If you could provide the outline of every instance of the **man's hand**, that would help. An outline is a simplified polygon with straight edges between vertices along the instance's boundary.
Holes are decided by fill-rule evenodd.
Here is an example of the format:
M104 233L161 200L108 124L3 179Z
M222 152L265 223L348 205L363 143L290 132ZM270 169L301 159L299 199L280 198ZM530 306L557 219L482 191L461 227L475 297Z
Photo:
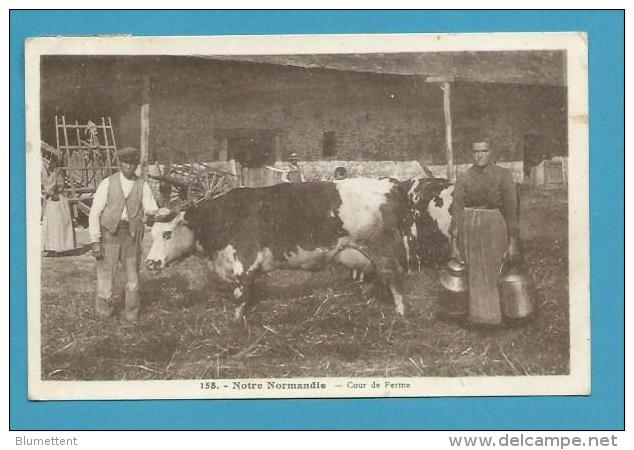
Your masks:
M519 243L516 237L510 237L509 242L507 250L507 260L512 263L518 261L520 257Z
M149 213L145 215L145 225L149 226L147 227L152 227L155 221L155 214L149 214Z
M94 256L96 260L102 260L104 256L104 254L102 246L100 242L94 242L92 243L91 244L91 252L93 256Z

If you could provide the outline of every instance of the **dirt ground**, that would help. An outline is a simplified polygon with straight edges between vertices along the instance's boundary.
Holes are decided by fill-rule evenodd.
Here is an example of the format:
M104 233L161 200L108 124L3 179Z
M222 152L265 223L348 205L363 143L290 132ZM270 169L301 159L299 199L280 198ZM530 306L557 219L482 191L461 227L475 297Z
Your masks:
M336 269L315 273L281 271L262 278L257 285L264 299L247 321L236 322L232 320L234 306L229 288L210 280L202 261L193 257L157 276L141 271L144 310L137 325L131 327L118 317L104 320L94 316L95 267L93 257L79 250L75 256L45 257L42 261L41 335L42 377L48 380L195 379L224 378L338 376L467 376L524 374L533 375L567 374L569 370L567 195L565 191L524 191L521 195L521 227L525 257L539 292L536 318L525 326L486 330L443 321L437 317L440 288L433 270L408 275L405 283L406 317L397 317L390 306L367 300L360 286L351 280L348 271ZM145 233L144 250L149 248L149 233ZM85 230L78 230L78 236L85 237Z

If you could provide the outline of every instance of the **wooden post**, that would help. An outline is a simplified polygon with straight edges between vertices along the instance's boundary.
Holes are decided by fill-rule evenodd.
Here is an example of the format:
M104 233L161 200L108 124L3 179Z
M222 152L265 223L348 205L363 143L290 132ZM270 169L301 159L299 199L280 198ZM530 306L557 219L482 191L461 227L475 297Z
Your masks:
M425 82L430 83L438 84L443 92L443 108L446 133L446 153L447 167L446 171L448 180L455 183L456 176L454 162L454 157L452 139L452 130L451 107L450 103L451 99L451 90L450 83L454 81L455 79L454 75L448 75L446 76L434 76L426 77Z
M101 120L101 127L103 131L104 137L104 142L106 153L106 163L107 169L101 169L101 175L102 179L110 174L111 159L110 154L110 150L108 136L108 131L106 127L105 119L102 115ZM107 173L108 175L104 175Z
M281 132L276 132L274 136L274 162L280 160L281 158Z
M109 160L109 165L107 172L108 176L112 174L113 168L116 168L116 154L117 149L116 142L112 125L111 117L108 115L108 129L110 130L111 144L113 152L108 154Z
M446 131L446 147L447 169L447 177L450 182L455 182L456 176L454 165L454 158L452 142L452 125L450 103L451 96L450 83L451 82L445 81L440 86L443 92L443 106Z
M65 170L68 178L68 168L67 170L68 163L68 159L67 150L65 154L60 146L59 125L58 121L58 117L56 114L55 119L56 133L56 137L57 151L58 149L60 155L59 157L60 161L59 162L60 166L65 167ZM66 156L65 162L64 160L64 156Z
M142 101L141 108L141 129L140 152L141 179L147 179L148 165L149 135L149 109L150 87L149 75L145 75L143 81Z
M62 115L62 121L64 140L66 148L67 164L70 164L70 147L68 137L67 126L64 115ZM71 196L72 200L77 198L77 196L75 193L75 186L72 173L70 169L68 171L70 184ZM73 202L72 207L72 213L74 218L78 217L77 207L75 202Z
M75 124L77 144L80 148L82 146L81 142L80 131L79 132L80 127L77 119L76 118L75 123ZM82 184L87 187L89 177L87 165L85 165L85 169L82 174Z

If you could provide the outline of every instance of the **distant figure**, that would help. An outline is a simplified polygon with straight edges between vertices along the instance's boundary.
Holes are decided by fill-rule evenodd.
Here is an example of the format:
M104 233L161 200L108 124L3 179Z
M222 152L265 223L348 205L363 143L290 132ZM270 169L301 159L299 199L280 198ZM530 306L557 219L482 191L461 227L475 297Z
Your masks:
M348 173L345 167L341 166L339 166L335 168L334 175L334 179L336 180L340 180L344 179L348 177Z
M52 159L49 166L49 173L45 181L44 190L45 202L43 212L43 248L45 256L52 256L56 254L72 250L75 248L75 236L68 199L63 192L63 179L57 159Z
M293 151L289 157L289 165L282 175L282 180L285 182L290 182L294 183L305 182L305 178L302 170L299 164L299 155Z

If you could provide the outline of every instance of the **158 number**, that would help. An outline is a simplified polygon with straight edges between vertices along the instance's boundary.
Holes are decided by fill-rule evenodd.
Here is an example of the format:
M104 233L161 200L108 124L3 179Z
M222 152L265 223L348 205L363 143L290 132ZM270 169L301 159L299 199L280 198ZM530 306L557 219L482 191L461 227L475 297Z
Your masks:
M200 386L201 390L213 390L218 388L216 382L214 381L203 381L205 382L200 382Z

